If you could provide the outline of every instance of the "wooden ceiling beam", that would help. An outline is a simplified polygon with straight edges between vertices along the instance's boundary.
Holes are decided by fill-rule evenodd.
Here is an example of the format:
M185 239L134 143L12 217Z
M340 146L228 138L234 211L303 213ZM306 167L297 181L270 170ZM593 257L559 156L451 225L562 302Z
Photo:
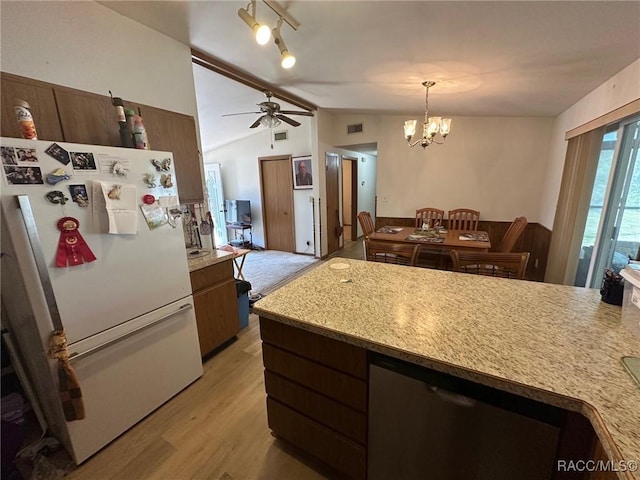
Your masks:
M273 96L305 110L311 111L319 109L316 105L302 98L288 92L274 85L268 83L233 65L227 63L210 55L191 47L192 62L217 73L261 92L268 90L272 92Z

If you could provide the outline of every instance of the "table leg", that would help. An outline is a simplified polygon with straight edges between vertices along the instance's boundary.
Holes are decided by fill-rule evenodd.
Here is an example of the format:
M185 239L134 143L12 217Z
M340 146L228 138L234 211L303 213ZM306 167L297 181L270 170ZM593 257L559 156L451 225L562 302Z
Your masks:
M233 261L237 269L237 275L240 280L245 280L242 270L246 258L246 254L240 256L241 260L240 259L240 264L238 264L238 257L234 257Z

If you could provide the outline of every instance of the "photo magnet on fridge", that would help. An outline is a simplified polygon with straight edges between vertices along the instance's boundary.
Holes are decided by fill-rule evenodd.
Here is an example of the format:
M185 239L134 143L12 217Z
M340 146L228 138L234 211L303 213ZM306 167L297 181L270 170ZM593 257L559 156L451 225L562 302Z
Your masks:
M53 142L45 151L48 155L54 158L66 166L70 161L69 153L63 148L57 144Z

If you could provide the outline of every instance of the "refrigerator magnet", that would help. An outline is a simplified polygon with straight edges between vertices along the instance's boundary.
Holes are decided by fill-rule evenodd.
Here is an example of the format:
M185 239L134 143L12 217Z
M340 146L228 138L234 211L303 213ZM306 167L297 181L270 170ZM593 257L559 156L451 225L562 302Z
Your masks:
M56 257L56 266L60 268L79 265L85 262L91 262L97 259L78 230L79 226L79 221L72 217L63 217L58 221L57 226L61 233L60 235Z
M47 154L63 164L66 165L70 162L69 152L68 152L63 148L57 144L53 142L45 151Z
M156 180L156 176L152 173L145 173L143 176L143 181L147 186L149 188L155 188L157 185Z
M113 163L112 169L112 173L117 176L122 177L126 177L127 173L127 170L121 162L117 161Z
M63 192L56 190L48 192L45 196L45 198L50 202L54 204L60 204L65 205L68 200L68 199L63 193Z
M160 161L153 159L149 160L155 168L159 172L166 171L170 171L171 159L167 158Z
M46 180L48 184L55 185L60 182L65 180L69 180L71 177L65 172L64 168L59 168L52 172L47 175Z
M153 195L147 194L148 195L144 195L142 200L145 204L150 205L154 204L156 201L155 197Z
M88 196L87 191L85 185L70 185L69 187L71 195L72 200L76 203L81 207L86 207L89 205L88 200Z
M162 174L160 181L162 186L165 188L169 188L173 187L172 179L172 175L170 174Z
M121 189L122 189L121 185L113 185L113 186L110 190L107 195L109 199L115 200L119 200L121 195Z

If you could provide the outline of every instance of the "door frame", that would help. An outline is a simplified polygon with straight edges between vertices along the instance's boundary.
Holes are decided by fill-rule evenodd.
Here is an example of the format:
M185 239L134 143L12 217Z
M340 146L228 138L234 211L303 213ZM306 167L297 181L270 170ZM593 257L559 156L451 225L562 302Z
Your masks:
M358 158L349 156L342 155L342 167L344 167L344 161L349 161L351 168L351 183L350 187L351 191L351 211L349 211L351 227L351 241L355 241L358 237L358 222L357 218L358 210ZM340 203L344 204L344 189L342 189L341 194L342 198ZM344 245L344 236L343 238L343 247ZM345 223L343 218L343 224Z
M261 205L261 211L263 223L263 232L265 244L265 249L269 249L268 240L269 237L268 232L269 227L265 213L265 200L264 195L265 187L262 172L262 162L273 161L280 161L287 160L291 166L292 159L292 155L288 154L289 155L279 155L263 157L258 157L259 178ZM292 214L290 215L291 227L293 238L293 249L291 253L295 253L296 238L295 237L295 218L294 211L293 184L292 167L288 168L289 182L290 187L289 192L289 200Z
M629 170L637 167L636 160L631 164L630 152L633 148L637 153L638 139L627 135L627 128L631 125L640 121L640 117L636 115L620 121L617 128L618 134L615 147L601 214L585 285L589 288L599 288L603 271L611 266L613 255L619 232L619 214L625 207L631 179Z

